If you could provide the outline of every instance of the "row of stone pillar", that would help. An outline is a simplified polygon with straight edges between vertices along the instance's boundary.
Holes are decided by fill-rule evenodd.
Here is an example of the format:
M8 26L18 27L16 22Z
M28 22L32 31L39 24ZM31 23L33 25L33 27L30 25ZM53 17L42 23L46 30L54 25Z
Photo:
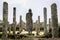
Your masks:
M51 23L50 23L50 19L49 19L49 25L51 29L51 26L52 26L52 38L58 38L58 33L60 33L58 32L59 29L58 29L57 5L54 3L51 5L51 19L52 19ZM45 30L45 34L47 34L47 9L46 8L44 8L44 30ZM53 24L51 25L51 23ZM50 26L51 25L51 26Z
M11 29L8 22L8 4L9 3L5 2L3 4L3 27L2 31L3 33L2 38L3 40L7 40L7 35L8 37L7 33L8 25L10 29L9 28L9 33ZM16 25L16 7L14 7L13 10L13 32L15 38ZM21 29L22 25L21 27L22 21L22 16L20 16L20 27L19 28ZM22 30L20 30L18 30L20 31Z
M57 5L55 3L51 5L51 18L52 18L52 35L53 35L53 37L58 37L58 18L57 18ZM8 28L8 3L5 2L3 3L3 29L2 29L3 35L2 38L3 38L3 40L7 40L7 37L8 35L7 35L7 28ZM32 12L31 12L31 9L29 10L29 13L26 14L26 27L27 27L27 29L29 31L29 33L32 33L32 27L33 27ZM13 8L13 33L15 35L15 31L16 31L16 8ZM47 34L47 11L46 8L44 8L44 29L46 34ZM38 18L38 21L40 22L39 20L41 19ZM21 21L21 20L20 20ZM20 24L21 24L21 23ZM21 26L21 25L20 26Z

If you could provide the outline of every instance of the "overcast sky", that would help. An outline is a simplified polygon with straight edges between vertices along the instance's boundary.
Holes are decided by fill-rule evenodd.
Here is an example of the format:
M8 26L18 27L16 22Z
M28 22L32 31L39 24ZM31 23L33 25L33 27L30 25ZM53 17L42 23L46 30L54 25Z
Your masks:
M26 13L29 11L27 10L31 8L32 9L33 17L33 19L34 23L37 19L39 15L40 17L41 22L45 21L44 20L43 9L45 6L47 9L47 19L51 18L51 4L56 3L57 5L57 10L58 18L58 22L60 22L60 0L0 0L0 17L1 21L3 18L2 14L3 16L3 2L7 2L9 4L8 7L8 19L9 23L12 23L13 21L13 7L16 7L16 20L18 24L20 16L21 14L22 16L22 20L25 21L26 21Z

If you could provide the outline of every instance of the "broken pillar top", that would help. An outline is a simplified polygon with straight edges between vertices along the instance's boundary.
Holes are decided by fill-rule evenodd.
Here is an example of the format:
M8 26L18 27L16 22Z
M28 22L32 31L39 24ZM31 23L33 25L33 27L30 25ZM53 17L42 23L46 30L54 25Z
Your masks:
M15 10L16 10L16 7L12 8Z
M13 9L16 13L16 7L15 7Z
M6 7L8 6L8 3L7 2L3 2L3 6Z
M3 9L8 9L8 3L7 2L3 2Z
M14 7L13 10L14 15L16 16L16 7Z
M40 19L40 16L38 16L38 19Z
M3 2L5 4L9 4L7 2Z
M20 15L20 20L22 20L22 15Z
M52 5L56 6L56 3L54 3L50 6L54 6Z
M45 6L44 8L44 12L46 12L47 8Z
M38 16L38 19L40 23L40 16Z
M54 3L50 6L53 8L55 9L53 10L57 9L57 7L56 3Z
M43 8L46 9L46 7Z

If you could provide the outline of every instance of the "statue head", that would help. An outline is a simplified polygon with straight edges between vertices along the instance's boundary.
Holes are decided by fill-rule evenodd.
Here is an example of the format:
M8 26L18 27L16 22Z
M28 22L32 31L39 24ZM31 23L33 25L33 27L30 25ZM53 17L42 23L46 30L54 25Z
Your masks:
M31 8L30 10L29 8L29 12L32 12Z

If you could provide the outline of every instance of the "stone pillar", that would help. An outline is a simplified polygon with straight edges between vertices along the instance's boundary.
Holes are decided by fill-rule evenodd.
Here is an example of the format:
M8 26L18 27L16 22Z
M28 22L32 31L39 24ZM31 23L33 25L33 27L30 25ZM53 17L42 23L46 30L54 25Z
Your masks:
M57 6L54 2L51 6L51 11L52 23L52 28L53 26L52 31L52 36L53 38L57 38L58 36L58 22L57 11Z
M32 10L30 8L29 11L26 15L26 26L27 30L29 33L30 35L32 32L33 25L32 14Z
M40 16L38 16L38 20L36 22L36 26L37 36L40 31Z
M52 37L52 21L50 17L49 20L49 28L48 26L49 30L48 31L49 35L48 35L51 39Z
M7 40L7 35L8 37L7 33L8 23L8 4L9 3L5 2L3 4L3 26L2 33L3 31L2 40Z
M49 19L49 33L53 34L52 33L52 21L50 17Z
M45 36L47 33L47 10L48 9L44 8L44 28Z
M35 28L37 33L35 34L38 35L38 29L37 25L38 27L38 22L37 21L39 20L36 20L35 26L37 26Z
M16 8L14 6L13 11L13 33L15 37L16 25Z
M21 34L22 28L22 16L20 16L20 23L19 30Z
M40 16L38 16L38 21L40 24Z
M11 31L11 25L9 23L9 35Z
M38 32L40 32L40 16L38 16L38 30L39 28Z
M34 30L37 31L37 27L36 29L37 25L37 20L33 25Z
M49 32L51 28L51 19L49 17Z

